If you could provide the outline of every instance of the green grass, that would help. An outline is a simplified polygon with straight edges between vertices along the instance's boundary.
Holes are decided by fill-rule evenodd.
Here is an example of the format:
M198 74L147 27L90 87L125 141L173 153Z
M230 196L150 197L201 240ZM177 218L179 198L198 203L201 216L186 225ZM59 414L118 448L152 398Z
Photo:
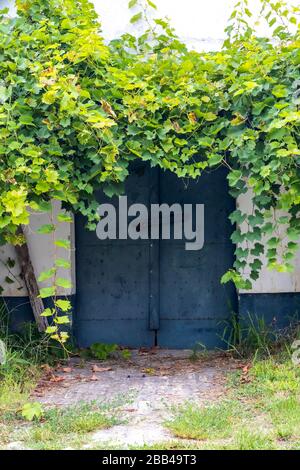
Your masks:
M6 360L4 364L0 365L0 447L4 446L12 439L14 427L13 423L18 417L23 405L29 401L31 393L35 387L41 374L40 367L41 362L46 358L46 350L44 340L39 339L33 326L25 328L24 332L19 334L10 334L8 328L8 313L6 310L5 305L0 303L0 339L6 344Z
M238 411L240 408L239 404L234 402L223 402L210 406L200 407L190 403L185 404L177 409L174 414L174 417L166 423L167 428L171 430L174 436L186 439L196 439L221 438L229 436L232 431L233 419L239 420L239 415Z
M284 440L288 441L292 439L299 442L300 440L300 396L290 396L289 397L276 400L269 405L268 410L271 417L272 422L275 428L278 438Z
M267 323L263 315L253 315L249 313L241 320L234 311L233 312L229 321L224 322L224 329L222 338L227 345L228 349L235 356L244 358L261 359L271 358L279 352L290 352L293 341L300 338L300 323L298 315L290 318L289 325L284 328L279 329L275 321Z
M241 382L242 372L230 373L226 398L214 405L197 406L193 403L186 403L174 410L171 419L166 422L167 428L171 431L175 438L194 440L193 448L212 449L232 449L243 450L296 449L300 447L300 367L293 364L288 354L280 354L264 360L254 360L252 367L249 371L246 383ZM190 442L183 441L186 445L191 446Z
M58 435L62 434L73 433L83 434L98 429L108 428L115 423L116 419L107 416L107 406L102 406L96 403L82 403L75 406L63 408L55 408L46 412L43 418L43 422L38 427L47 427L51 433Z
M257 388L257 392L269 395L275 394L279 392L296 393L300 391L300 368L295 366L292 362L289 357L285 358L283 361L279 358L274 357L274 358L267 360L255 362L250 372L250 377L253 381L254 386Z
M46 411L41 422L34 423L25 431L20 433L19 438L21 441L25 442L27 447L38 449L61 449L69 447L76 448L81 447L88 437L88 433L98 430L108 428L120 422L118 416L115 404L101 404L94 402L89 403L81 403L77 405L61 408L56 408Z
M46 450L59 450L69 448L80 449L85 444L89 442L89 434L95 431L108 428L120 423L118 407L118 403L113 403L101 404L94 402L89 403L81 403L77 405L62 408L58 407L45 411L44 415L40 420L36 420L31 423L27 423L23 421L20 415L6 413L2 415L0 448L4 448L9 442L16 441L20 442L23 448Z
M265 436L264 434L258 432L254 432L246 429L239 432L234 438L234 442L231 447L236 450L275 450L276 446L273 438L269 436Z
M7 350L7 361L4 365L0 366L0 448L6 445L12 439L14 427L13 423L18 419L19 413L22 408L30 399L30 395L37 383L40 376L40 370L38 365L30 362L29 360L25 360L23 356L19 352L11 350Z
M27 326L20 334L10 334L7 325L7 313L4 307L0 305L0 338L5 342L7 351L5 364L0 366L0 448L4 448L11 442L20 441L25 448L56 449L62 449L67 447L80 448L85 441L87 435L93 431L110 427L118 422L117 413L118 403L105 404L89 403L82 403L78 405L62 408L55 408L45 411L40 421L29 423L22 418L21 411L24 405L31 401L31 394L36 386L41 375L41 364L47 363L53 364L64 356L61 349L44 337L37 334L35 325Z

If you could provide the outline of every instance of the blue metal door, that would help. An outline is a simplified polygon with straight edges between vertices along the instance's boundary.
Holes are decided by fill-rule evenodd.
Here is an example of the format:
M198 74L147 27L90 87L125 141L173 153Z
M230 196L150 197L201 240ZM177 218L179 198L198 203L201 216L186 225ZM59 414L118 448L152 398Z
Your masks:
M168 172L162 172L141 163L134 166L126 184L128 204L141 203L150 208L151 203L205 204L205 242L201 251L185 251L185 240L130 240L99 240L94 232L89 232L84 228L85 220L79 216L76 221L76 265L77 287L75 329L79 345L87 346L95 342L115 343L129 347L152 346L156 344L162 347L189 348L199 342L210 348L222 345L220 338L225 321L235 307L236 297L234 288L220 285L220 277L233 263L233 248L230 242L231 227L227 217L234 207L234 203L228 194L225 169L220 169L211 174L205 174L197 181L180 179ZM117 198L109 199L99 193L99 203L108 202L118 205Z
M221 285L220 280L223 274L232 266L234 257L233 247L230 238L232 227L228 217L234 209L234 202L229 196L226 181L226 171L223 167L211 173L204 173L198 181L193 180L185 181L168 172L160 175L160 200L170 205L174 203L187 204L203 204L205 213L204 220L204 244L202 249L198 251L185 251L185 240L161 240L160 245L160 300L159 317L160 321L157 336L158 344L163 347L184 348L200 343L209 348L225 346L221 339L225 327L225 323L229 318L232 311L236 311L236 293L233 285Z

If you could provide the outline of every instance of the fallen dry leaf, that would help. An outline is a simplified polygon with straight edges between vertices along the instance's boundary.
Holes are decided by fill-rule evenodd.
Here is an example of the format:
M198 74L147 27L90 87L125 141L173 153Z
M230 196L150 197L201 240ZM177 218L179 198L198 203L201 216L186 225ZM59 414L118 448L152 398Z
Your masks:
M94 373L97 372L101 372L110 371L113 369L110 367L100 367L96 365L93 365L92 368L91 368Z
M72 368L70 367L66 367L61 370L65 373L69 373L72 372Z
M52 375L50 379L50 382L55 382L55 383L64 381L65 379L65 378L58 376L56 376Z
M252 379L249 374L249 372L252 366L251 362L250 364L247 364L242 368L242 372L240 380L241 383L249 383L253 380Z
M245 365L242 369L243 373L248 373L248 372L252 366L252 364L249 364Z
M89 380L92 381L98 381L98 377L96 375L92 375Z

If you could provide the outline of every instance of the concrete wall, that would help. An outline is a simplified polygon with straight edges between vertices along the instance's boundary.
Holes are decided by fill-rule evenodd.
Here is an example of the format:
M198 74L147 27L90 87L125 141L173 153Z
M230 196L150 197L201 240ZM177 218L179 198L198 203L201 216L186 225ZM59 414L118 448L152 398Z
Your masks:
M156 0L158 8L157 16L169 16L172 24L180 36L189 46L198 50L214 50L220 48L224 36L223 32L233 4L234 0L176 0ZM104 36L108 40L119 36L126 31L134 32L136 27L130 24L129 20L132 15L127 8L128 0L94 0L96 8L101 18ZM36 273L38 274L45 269L51 267L53 255L53 245L51 241L51 236L40 235L36 234L36 228L47 222L48 215L33 215L30 227L28 229L28 235L29 245ZM259 280L255 282L251 294L268 293L272 294L287 293L296 293L300 291L300 262L294 274L280 274L264 269ZM7 284L4 280L8 271L1 265L0 270L0 284L5 288L4 295L9 296L22 296L26 295L25 289L17 283ZM59 229L61 238L70 238L74 244L73 228L64 224ZM0 259L6 261L8 257L15 258L13 248L3 246L0 250ZM252 201L248 196L240 198L238 202L242 210L248 208ZM74 250L68 255L72 261L72 269L67 276L74 281L75 277L74 270ZM259 0L251 0L251 7L258 11ZM13 15L13 2L8 0L2 0L1 5L10 5ZM260 32L267 34L266 26L260 25ZM17 264L13 271L16 276L20 272ZM54 210L58 210L57 204ZM300 254L297 260L300 261Z
M253 283L252 288L253 289L245 291L241 290L240 293L249 293L247 294L256 293L268 293L273 294L281 292L282 293L293 293L300 292L300 251L298 251L295 263L295 271L291 273L281 273L267 269L266 264L266 259L263 255L261 259L263 263L263 267L261 271L259 279ZM242 212L250 214L253 212L253 206L251 194L248 192L237 199L237 206ZM242 223L240 227L242 232L246 232L248 228L246 223ZM247 245L250 249L253 244L249 243ZM277 218L284 213L280 214L277 214Z
M60 204L54 201L52 213L36 214L32 214L30 225L24 229L25 231L30 253L36 276L38 277L41 272L48 270L53 266L55 257L61 257L70 261L73 269L59 269L58 276L66 278L72 282L73 288L69 290L58 288L58 295L67 295L72 294L75 290L75 265L74 261L75 255L74 244L74 224L66 223L59 223L55 234L46 235L37 233L37 229L43 225L51 223L51 219L55 221L58 213L60 212ZM19 276L20 272L20 268L16 260L16 256L14 247L8 245L0 248L0 284L4 289L3 295L9 297L23 297L27 295L27 290ZM71 241L72 250L67 250L54 246L54 239L67 239ZM9 258L15 261L15 266L9 269L4 266ZM39 283L40 287L47 287L51 285L51 280L45 282ZM7 276L15 282L9 284L5 279Z

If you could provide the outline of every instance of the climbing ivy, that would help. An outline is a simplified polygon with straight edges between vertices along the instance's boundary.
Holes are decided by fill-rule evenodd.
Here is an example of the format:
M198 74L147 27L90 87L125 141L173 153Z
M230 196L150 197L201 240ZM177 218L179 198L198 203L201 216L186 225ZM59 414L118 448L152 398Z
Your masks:
M144 25L139 37L128 33L106 45L103 40L99 21L91 3L86 0L17 0L17 18L10 19L2 10L0 25L0 241L16 244L24 242L17 229L19 225L28 225L31 211L50 211L52 199L61 200L66 211L79 212L86 216L89 228L94 229L97 222L95 192L100 186L109 196L121 193L132 161L139 159L173 172L181 178L197 178L204 171L223 165L227 166L229 189L234 198L251 193L253 205L246 214L238 208L230 216L232 223L237 225L231 240L237 245L235 265L222 277L222 282L233 281L238 288L250 288L252 280L258 279L264 254L270 268L285 272L292 270L300 232L299 126L300 122L300 36L299 7L288 7L285 1L261 0L260 18L267 22L271 35L267 38L256 34L251 8L246 0L237 3L226 30L227 38L221 51L206 53L191 51L180 41L167 20L156 18L156 5L149 0L130 0L129 7L134 12L130 22ZM40 230L49 233L56 230L54 223ZM48 295L55 295L58 286L57 281ZM48 271L50 279L55 271Z

